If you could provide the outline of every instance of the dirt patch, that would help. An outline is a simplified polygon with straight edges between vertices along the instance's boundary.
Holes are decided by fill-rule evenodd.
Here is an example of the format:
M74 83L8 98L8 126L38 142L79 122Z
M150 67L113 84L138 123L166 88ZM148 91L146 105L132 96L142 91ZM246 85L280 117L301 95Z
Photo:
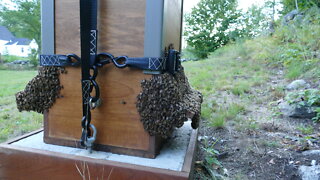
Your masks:
M310 119L299 119L285 118L277 113L277 105L276 100L280 94L274 94L272 87L287 84L279 70L274 70L278 73L272 73L268 82L258 87L255 87L250 90L250 96L255 98L250 99L250 103L246 103L246 113L242 115L240 121L228 120L224 128L220 129L209 127L205 120L200 124L199 147L195 168L194 179L256 179L261 180L288 179L301 179L298 169L301 165L310 166L313 159L319 164L320 158L318 155L303 155L302 152L312 149L319 149L320 144L319 139L320 134L319 125L314 124ZM241 98L226 92L221 92L222 96L214 100L217 102L223 102L227 103L244 101ZM219 162L208 167L207 157L213 158ZM211 148L216 150L214 155L208 153L206 149ZM307 127L312 127L312 130L302 132Z

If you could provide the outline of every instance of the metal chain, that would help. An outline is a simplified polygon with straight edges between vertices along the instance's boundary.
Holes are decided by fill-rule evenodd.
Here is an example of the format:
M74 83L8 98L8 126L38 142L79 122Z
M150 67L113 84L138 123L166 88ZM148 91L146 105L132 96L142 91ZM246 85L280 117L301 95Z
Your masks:
M93 71L93 75L90 76L90 80L85 80L82 82L83 92L85 94L83 97L83 101L86 105L86 112L82 119L81 125L82 127L81 145L85 147L91 152L92 150L93 143L96 139L97 130L93 124L91 124L91 110L95 109L97 107L101 104L99 87L96 81L96 78L98 74L98 71L95 65L91 68ZM92 98L91 94L94 88L95 90L95 96L93 97Z

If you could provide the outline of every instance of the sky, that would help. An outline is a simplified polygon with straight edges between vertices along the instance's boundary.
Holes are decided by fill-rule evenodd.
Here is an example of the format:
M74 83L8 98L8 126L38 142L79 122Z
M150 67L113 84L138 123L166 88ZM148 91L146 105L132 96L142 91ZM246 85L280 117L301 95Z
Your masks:
M239 8L239 9L243 9L245 10L253 4L262 5L265 0L253 0L255 1L247 0L238 0ZM185 12L190 12L192 8L193 7L200 1L198 0L184 0L184 6ZM10 2L12 1L10 0L0 0L1 4L11 3Z
M245 10L249 7L254 4L258 5L262 5L265 1L266 0L256 0L252 1L248 0L238 0L239 9L243 9ZM192 7L193 7L201 0L184 0L184 11L188 13L189 12L191 12Z
M13 5L13 4L11 0L0 0L0 6L3 5L7 5L5 6L10 8L10 7L10 3L12 7ZM7 6L8 4L9 6Z

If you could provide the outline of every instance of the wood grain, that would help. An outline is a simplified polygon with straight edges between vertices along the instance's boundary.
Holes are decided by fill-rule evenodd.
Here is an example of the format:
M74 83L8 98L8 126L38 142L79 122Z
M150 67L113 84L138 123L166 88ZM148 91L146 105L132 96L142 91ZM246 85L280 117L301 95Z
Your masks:
M140 156L154 157L160 150L162 140L160 138L151 136L145 131L140 120L140 116L136 109L136 97L141 92L140 81L151 77L152 76L143 74L141 70L129 69L117 69L111 63L99 69L99 73L97 81L100 87L102 105L98 108L92 111L92 119L91 123L96 126L98 133L96 142L101 150L130 154L136 154ZM131 57L142 57L144 54L144 27L146 2L143 0L100 0L98 14L98 52L109 52L116 56L121 55L127 55ZM46 142L60 145L75 146L79 146L79 141L81 134L82 104L80 68L66 67L68 73L60 75L60 81L63 86L61 93L63 97L58 99L50 110L45 115L44 137ZM80 56L80 29L79 0L55 0L55 54L65 54L74 53ZM164 42L168 45L172 42L176 48L180 46L181 13L178 8L181 8L181 0L173 0L171 1L165 0L165 15L164 20L166 24ZM132 148L132 152L128 151Z
M80 174L85 174L85 179L89 179L89 174L91 179L125 180L129 179L134 180L146 180L150 179L155 180L186 180L189 173L166 170L117 162L104 160L94 159L83 157L66 154L52 152L34 149L24 148L12 145L0 145L0 179L5 180L32 180L39 179L54 180L58 179L79 180L83 179Z
M97 81L100 87L102 103L104 104L92 112L92 122L97 128L98 134L96 143L100 144L142 150L149 150L149 146L150 136L144 130L140 121L140 117L135 107L136 97L141 90L140 85L141 80L150 77L143 74L141 70L125 69L117 69L111 64L99 69L99 74ZM128 1L120 0L99 1L99 16L98 20L99 24L99 51L109 52L118 55L143 56L144 13L145 9L144 0L138 0ZM82 103L81 100L80 68L67 68L68 74L64 74L60 76L60 80L64 88L61 92L63 98L57 100L53 107L49 110L48 117L48 137L75 141L79 139L81 134ZM55 34L57 54L64 54L72 52L80 54L79 14L77 10L79 7L79 0L73 0L65 1L59 0L55 0L56 27ZM127 6L131 7L123 9Z

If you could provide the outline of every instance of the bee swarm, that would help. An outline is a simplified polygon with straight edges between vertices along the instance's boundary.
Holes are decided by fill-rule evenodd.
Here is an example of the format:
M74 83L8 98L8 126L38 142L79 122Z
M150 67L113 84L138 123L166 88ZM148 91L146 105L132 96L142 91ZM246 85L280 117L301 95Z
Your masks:
M180 128L188 119L192 119L192 126L194 129L198 127L200 118L202 98L202 94L190 87L188 80L183 71L183 66L179 72L174 75L171 75L167 73L159 75L155 75L149 80L144 80L141 82L142 92L138 95L136 106L141 117L141 120L146 131L148 131L150 135L159 135L165 138L169 137L175 127Z
M39 71L37 76L32 79L27 85L24 90L17 93L16 98L17 107L19 111L35 111L39 113L42 113L50 108L53 104L58 97L59 99L60 90L63 88L60 84L59 77L60 73L66 73L65 69L60 67L40 67Z

